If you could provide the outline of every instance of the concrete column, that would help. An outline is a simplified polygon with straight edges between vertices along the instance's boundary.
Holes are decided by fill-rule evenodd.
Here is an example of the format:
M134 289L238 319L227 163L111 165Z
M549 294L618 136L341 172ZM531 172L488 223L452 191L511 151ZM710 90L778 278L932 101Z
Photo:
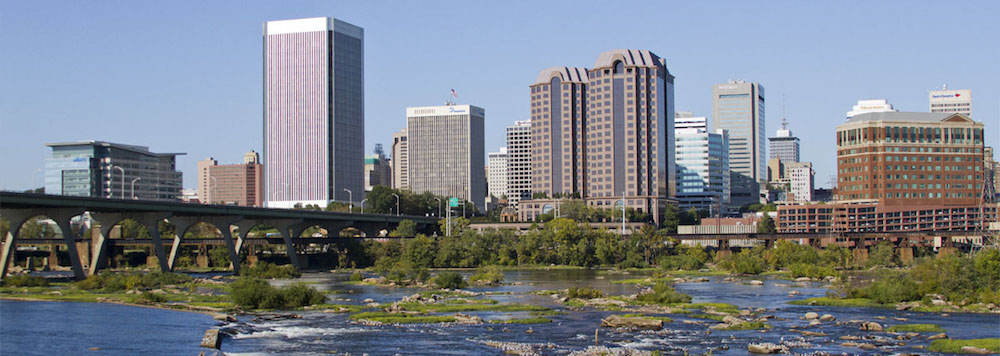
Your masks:
M913 253L913 247L900 247L899 250L900 260L904 265L908 265L912 262L914 258Z
M173 240L170 253L167 259L167 267L169 271L173 271L176 267L175 263L178 254L182 239L184 235L190 227L202 221L198 217L178 216L174 216L168 219L176 228L176 234Z
M868 250L865 248L853 248L854 261L855 265L862 266L867 262L868 258Z
M72 232L71 225L71 219L76 216L80 215L84 213L84 209L80 208L61 208L59 209L47 209L48 216L56 222L60 229L63 239L67 246L75 279L81 280L86 278L86 273L82 264L80 252L77 247L77 235Z
M220 227L220 231L221 231L225 240L226 246L231 262L230 266L233 270L234 274L239 275L240 271L240 263L238 254L237 247L233 240L232 235L233 225L227 225L224 227Z
M0 253L0 279L6 276L10 268L14 263L16 252L16 244L19 237L20 229L28 219L41 215L48 216L46 211L42 209L0 209L0 215L9 220L10 230L5 238L3 247Z

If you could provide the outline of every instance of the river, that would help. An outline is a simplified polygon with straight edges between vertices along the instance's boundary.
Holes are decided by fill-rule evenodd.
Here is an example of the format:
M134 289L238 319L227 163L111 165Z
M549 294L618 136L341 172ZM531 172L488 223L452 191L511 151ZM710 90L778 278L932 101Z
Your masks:
M293 354L309 355L349 353L355 355L432 354L439 355L502 354L501 350L485 344L492 341L531 344L542 354L567 354L594 345L594 330L599 329L599 345L661 351L665 354L683 354L744 355L748 343L801 341L792 351L798 353L867 354L927 352L913 347L930 345L925 338L891 341L902 344L871 350L842 346L839 337L875 335L892 339L895 334L860 332L857 324L828 322L808 330L822 332L828 336L805 337L789 329L807 327L808 321L799 318L808 311L834 315L838 321L856 320L875 321L886 326L902 324L938 324L953 338L1000 338L1000 315L952 313L948 315L869 308L801 306L786 304L791 300L822 296L827 293L827 285L819 282L803 283L779 279L766 279L763 287L723 281L723 277L709 277L709 283L678 283L675 289L693 296L695 303L716 302L735 304L741 308L765 308L773 328L767 332L707 330L712 322L700 325L683 323L684 320L706 321L679 314L669 316L674 319L660 331L617 331L599 327L601 317L617 313L598 311L569 312L562 315L547 316L554 322L542 324L475 325L425 324L366 326L350 323L347 314L301 313L301 319L255 323L246 318L239 323L224 326L240 332L222 341L224 355L250 355ZM0 354L80 354L95 346L104 354L198 354L200 338L205 329L218 324L206 315L105 304L5 301L0 302ZM505 293L486 296L502 303L517 302L564 309L560 303L549 296L533 295L527 292L582 286L598 288L610 295L631 294L638 290L638 286L610 283L614 280L639 277L634 274L616 274L593 270L555 270L506 271L505 281L517 284L488 288L469 288L474 291ZM416 289L347 285L347 274L325 273L307 273L300 279L320 289L332 291L331 299L350 299L336 303L357 304L369 298L381 303L389 303L420 291ZM528 312L465 312L488 319L527 317ZM801 294L791 297L787 294L793 289Z

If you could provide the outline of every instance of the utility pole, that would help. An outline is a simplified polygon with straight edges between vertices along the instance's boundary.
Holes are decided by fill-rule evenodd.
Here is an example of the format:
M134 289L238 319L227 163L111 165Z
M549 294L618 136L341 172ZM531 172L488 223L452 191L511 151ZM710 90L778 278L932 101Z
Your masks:
M451 212L452 208L449 199L449 208L446 212L446 235L444 236L451 236L451 226L450 222L451 218Z

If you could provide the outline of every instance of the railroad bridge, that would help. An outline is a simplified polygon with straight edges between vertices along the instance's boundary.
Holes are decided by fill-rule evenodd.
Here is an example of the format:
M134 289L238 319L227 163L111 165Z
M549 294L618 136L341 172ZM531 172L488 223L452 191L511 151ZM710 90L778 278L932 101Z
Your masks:
M399 215L370 214L247 207L223 205L207 205L176 202L133 200L4 192L0 192L0 215L9 221L10 229L3 242L0 264L0 278L6 275L15 253L22 225L31 219L41 216L54 220L61 233L61 242L66 245L75 279L81 279L105 267L109 246L116 243L110 240L111 229L126 219L131 219L145 227L161 270L172 271L181 245L185 242L183 237L189 229L199 223L207 223L219 229L233 265L234 272L239 273L239 253L248 240L247 235L254 227L267 226L278 230L281 238L261 239L269 243L284 243L293 266L300 267L296 246L307 243L336 242L332 238L321 239L300 237L305 230L312 227L321 227L332 234L351 227L360 231L362 238L384 237L385 232L393 230L403 219L415 222L418 231L426 231L437 225L437 219L432 217ZM100 223L86 269L78 251L78 243L87 237L85 229L80 229L74 234L71 221L85 213ZM159 228L160 221L175 225L175 234L167 252Z

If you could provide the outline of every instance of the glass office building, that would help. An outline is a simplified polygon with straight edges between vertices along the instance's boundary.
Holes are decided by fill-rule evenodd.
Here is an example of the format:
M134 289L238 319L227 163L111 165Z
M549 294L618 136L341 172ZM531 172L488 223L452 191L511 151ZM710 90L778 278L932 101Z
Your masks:
M78 142L50 143L46 145L52 148L52 156L45 161L45 194L94 197L136 199L149 200L179 200L182 186L182 173L176 170L176 156L185 153L152 153L147 147L98 141L82 141Z

